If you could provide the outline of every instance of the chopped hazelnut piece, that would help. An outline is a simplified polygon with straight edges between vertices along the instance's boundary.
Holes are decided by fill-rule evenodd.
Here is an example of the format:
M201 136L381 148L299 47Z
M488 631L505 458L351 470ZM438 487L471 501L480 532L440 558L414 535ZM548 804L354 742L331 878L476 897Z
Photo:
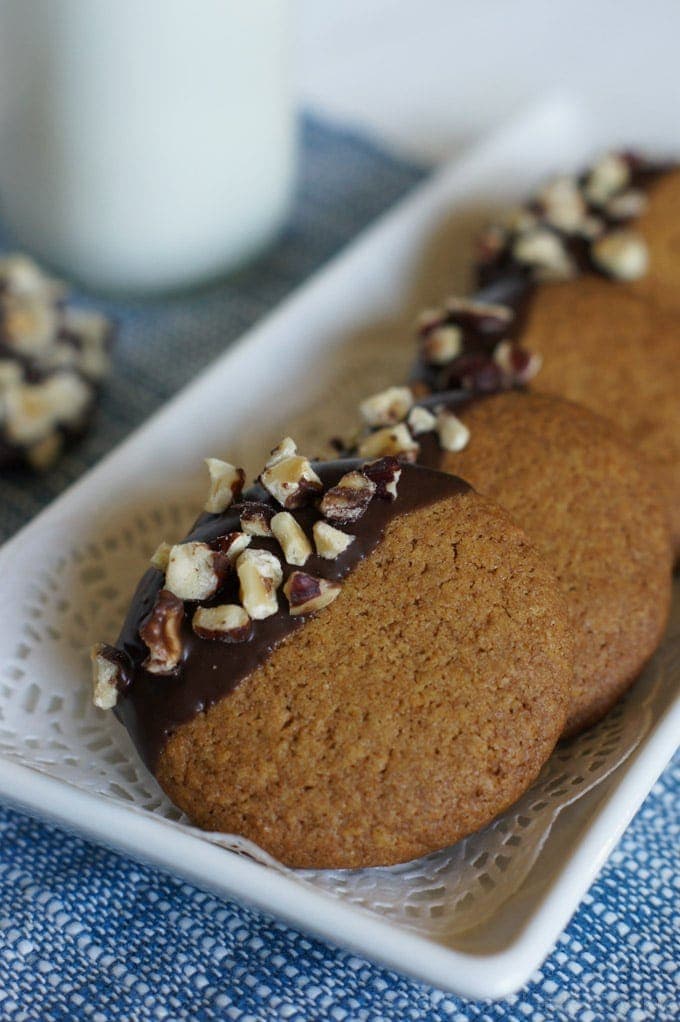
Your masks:
M62 297L66 290L65 285L60 281L46 275L34 260L21 253L12 253L0 258L0 278L6 290L13 294L31 296L40 299L44 302L52 302Z
M252 633L252 621L244 608L236 604L227 604L209 608L200 607L196 611L193 618L192 625L194 632L202 638L210 640L217 640L235 643L247 641Z
M376 484L360 471L354 470L341 477L337 484L326 492L320 504L320 510L324 517L341 524L351 524L363 516L376 490Z
M550 280L571 279L575 274L575 267L562 241L552 231L542 228L537 228L518 237L513 246L513 254L519 263L530 265L539 279Z
M421 352L425 361L434 365L444 365L451 361L462 352L463 333L461 328L453 324L444 324L428 331L421 342Z
M393 386L371 396L360 403L359 410L364 422L371 426L385 426L401 422L407 415L413 403L413 395L411 389L405 386Z
M313 525L313 533L317 554L321 557L328 560L334 560L350 546L356 537L347 534L320 519Z
M89 309L78 308L67 306L62 311L62 321L64 329L77 337L81 345L88 346L104 346L111 330L111 322L102 314Z
M102 709L111 709L117 704L119 696L129 687L129 679L123 666L125 655L113 647L99 642L91 648L92 675L93 685L93 699L94 705Z
M283 578L282 568L279 559L269 552L261 549L248 549L241 554L236 563L236 568L240 583L240 599L249 616L256 620L264 619L276 613L278 608L277 590Z
M359 445L358 452L360 457L377 457L385 455L400 456L406 460L414 462L421 447L413 438L406 424L401 423L395 426L379 429L362 440Z
M407 422L412 434L416 436L420 434L432 431L436 428L436 417L427 409L421 406L416 405L412 409L409 415Z
M451 412L445 409L438 413L437 422L437 430L441 447L445 450L452 452L459 452L467 446L470 438L470 432L463 422Z
M260 477L261 483L276 500L284 507L290 510L306 505L317 494L322 491L323 485L308 459L297 454L297 447L290 438L285 438L273 451Z
M630 168L626 160L617 154L612 153L604 155L594 166L587 177L585 187L585 194L588 200L595 205L603 205L615 194L628 186L630 179Z
M586 213L586 205L575 177L564 176L555 179L547 184L537 196L543 210L545 220L553 226L568 233L576 232Z
M270 451L270 456L265 465L267 469L285 458L291 457L297 454L297 446L294 440L290 437L285 437Z
M601 270L617 280L630 281L638 279L644 275L648 269L649 257L647 246L643 238L633 231L621 230L615 230L604 235L593 243L591 250L594 261Z
M390 456L366 463L363 467L363 474L376 485L376 496L383 499L394 500L397 496L397 485L402 473L402 466L396 458Z
M226 558L229 565L233 565L240 555L251 543L251 536L239 531L234 531L219 537L216 541L220 551Z
M204 506L204 510L209 513L221 513L233 503L241 494L245 481L245 473L242 468L238 468L228 463L215 458L204 459L210 475L210 489L208 498Z
M252 536L268 537L272 535L270 522L275 512L269 504L253 501L246 501L240 506L240 522L243 532Z
M517 383L526 383L535 377L542 365L542 356L537 353L531 353L521 348L515 343L508 341L503 341L496 346L493 355L494 361L509 379Z
M647 196L643 191L631 189L612 197L606 204L606 214L610 217L617 220L627 220L640 216L644 211L648 204L648 200Z
M202 542L194 541L175 545L171 548L166 571L165 588L182 600L199 600L208 599L215 594L224 577L225 569L221 555Z
M290 512L282 511L271 518L271 529L274 536L278 541L288 564L303 566L312 553L312 547L304 531Z
M64 330L76 340L77 346L71 344L67 345L75 355L78 367L83 374L91 380L96 382L102 380L110 370L110 360L108 352L108 343L112 333L112 323L104 316L91 310L67 307L62 310L62 325Z
M314 612L322 609L330 604L339 594L341 590L341 583L312 576L303 572L295 571L288 578L283 588L284 593L289 601L289 613L295 616Z
M4 394L7 433L12 441L24 445L31 445L40 441L58 425L76 425L82 418L92 399L92 389L72 372L58 372L39 383L10 386Z
M57 313L53 305L47 304L42 300L28 295L6 294L1 296L2 312L2 327L8 345L15 351L26 356L40 356L56 337L58 326Z
M150 559L151 565L158 570L164 572L167 570L172 545L164 541L165 542L161 542Z
M181 599L166 588L159 591L153 610L139 630L139 635L150 651L143 665L144 669L154 674L169 674L174 672L178 666L182 655L181 627L184 616L184 605Z

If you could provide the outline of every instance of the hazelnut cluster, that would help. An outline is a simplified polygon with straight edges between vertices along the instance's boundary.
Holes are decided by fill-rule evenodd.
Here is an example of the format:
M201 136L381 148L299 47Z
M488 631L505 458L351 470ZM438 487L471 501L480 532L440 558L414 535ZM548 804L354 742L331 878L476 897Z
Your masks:
M408 462L416 462L422 446L416 437L428 433L435 433L443 450L458 452L465 448L470 438L469 431L462 421L441 402L428 406L418 404L411 388L406 386L394 386L375 394L361 402L359 409L363 422L371 431L358 438L356 445L359 457L396 459Z
M395 457L383 457L348 472L327 490L308 459L299 453L295 442L287 436L272 451L258 480L275 501L240 500L245 481L245 471L219 459L206 459L211 484L204 511L219 515L231 507L238 514L240 529L217 536L212 542L187 541L174 545L162 542L151 558L152 566L163 573L164 580L152 610L140 628L139 635L149 651L142 667L154 675L173 675L180 666L183 654L182 629L189 620L194 633L203 639L237 643L246 642L255 635L256 623L279 612L279 589L284 593L291 617L310 614L325 608L338 597L342 584L301 570L313 554L325 560L335 560L351 546L356 536L344 530L359 522L373 499L395 500L402 469ZM97 706L111 709L130 683L123 653L100 643L92 649L94 701ZM227 578L236 575L239 603L215 603ZM295 509L312 506L318 513L309 537L294 514ZM256 542L263 539L276 542L275 553Z
M472 394L491 393L527 384L541 368L541 359L538 354L529 352L511 338L515 325L515 311L508 306L452 296L440 309L426 310L419 318L418 331L420 360L426 367L436 390L460 389Z
M33 261L22 255L11 255L0 259L0 437L8 449L16 453L16 459L39 469L49 468L60 452L65 434L82 428L93 403L97 387L108 371L112 326L106 318L94 312L65 305L66 290L63 284L45 275Z
M478 256L481 281L487 283L509 269L521 269L532 281L571 279L585 270L596 270L615 280L630 281L644 276L648 267L648 251L644 240L628 223L644 211L647 201L646 193L635 185L636 172L647 169L631 154L611 153L604 156L583 176L561 176L547 183L530 203L509 211L502 222L488 229L481 238Z

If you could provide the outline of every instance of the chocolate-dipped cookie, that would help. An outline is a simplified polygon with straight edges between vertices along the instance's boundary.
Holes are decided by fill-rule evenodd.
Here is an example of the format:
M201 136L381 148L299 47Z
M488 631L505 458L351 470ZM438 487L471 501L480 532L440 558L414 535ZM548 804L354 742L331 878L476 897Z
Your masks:
M478 282L513 310L508 338L525 346L542 359L543 367L533 384L536 389L573 399L618 424L656 469L657 485L666 502L676 556L680 554L680 269L680 170L673 166L649 163L627 154L609 154L578 178L562 178L550 183L522 209L511 212L503 225L492 227L482 240Z
M108 352L112 339L112 324L99 313L65 304L66 289L63 284L48 277L27 257L16 255L0 258L0 469L23 465L45 470L55 462L65 444L78 438L85 432L95 406L100 383L108 370Z
M565 594L575 645L575 683L565 735L572 735L601 719L630 685L658 645L665 626L670 600L672 558L664 510L640 456L615 426L582 407L563 399L515 390L494 394L440 393L418 404L406 400L406 388L400 408L391 405L393 424L375 430L361 441L358 450L378 455L389 453L467 478L476 489L500 503L526 531L555 572ZM385 395L377 395L363 403L364 420L381 407L386 408Z
M386 458L310 464L287 439L274 451L257 485L242 495L243 474L224 462L210 462L213 490L207 508L183 544L160 547L139 586L116 646L94 649L95 702L114 708L165 791L200 827L246 835L289 866L350 867L397 863L450 844L494 818L532 783L564 726L572 681L572 648L563 600L550 571L506 512L456 477Z

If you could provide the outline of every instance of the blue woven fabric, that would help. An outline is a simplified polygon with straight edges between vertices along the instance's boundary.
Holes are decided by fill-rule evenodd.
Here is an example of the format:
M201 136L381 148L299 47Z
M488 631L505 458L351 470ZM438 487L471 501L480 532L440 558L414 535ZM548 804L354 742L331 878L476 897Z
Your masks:
M12 1022L191 1020L377 1022L381 1020L493 1020L639 1022L680 1018L680 876L679 756L663 775L546 963L520 995L494 1003L466 1001L416 983L305 936L254 911L230 903L8 809L0 809L0 1019ZM6 537L127 433L370 220L416 183L425 172L387 156L355 136L307 121L303 130L301 185L291 225L280 242L254 266L197 295L150 303L103 303L122 323L114 375L93 433L40 481L16 474L0 482L0 533Z

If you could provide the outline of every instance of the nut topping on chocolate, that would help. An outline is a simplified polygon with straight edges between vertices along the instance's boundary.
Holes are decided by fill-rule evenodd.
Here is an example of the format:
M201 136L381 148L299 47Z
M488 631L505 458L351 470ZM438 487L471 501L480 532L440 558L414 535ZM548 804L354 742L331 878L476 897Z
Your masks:
M502 341L495 349L493 354L494 360L505 376L512 380L523 384L527 383L536 376L542 366L542 356L537 353L530 353L521 348L517 344L510 341Z
M323 487L320 479L313 469L308 459L297 454L297 448L293 440L287 437L274 449L260 477L261 483L282 506L289 510L304 506L322 491Z
M643 275L648 269L648 254L643 239L636 236L619 237L621 225L641 215L649 200L644 189L645 181L660 169L631 154L606 154L582 177L562 177L548 183L525 208L528 218L515 217L503 227L496 228L495 245L485 244L480 261L480 282L486 284L513 277L520 268L528 282L570 278L579 273L598 271L618 280L634 280Z
M463 344L463 332L461 328L453 324L449 324L436 327L427 331L421 343L421 350L424 360L434 365L444 365L451 361L461 353Z
M234 643L246 642L252 636L252 622L244 608L236 604L227 604L208 608L201 607L196 610L192 622L192 628L199 637L210 640L216 640Z
M204 506L204 510L209 513L221 513L233 503L241 494L245 481L245 473L242 468L238 468L228 463L215 458L204 459L210 475L210 489L208 498Z
M321 557L328 560L334 560L348 548L354 541L355 537L342 531L319 519L313 526L313 533L317 554Z
M168 565L172 545L164 541L165 542L161 542L150 559L150 562L153 567L165 573Z
M227 561L230 565L234 564L240 555L250 544L251 540L251 536L241 531L234 531L219 537L216 541L220 551L226 557Z
M320 611L338 597L342 582L299 571L316 551L318 570L323 574L322 563L339 559L359 537L338 527L355 524L365 513L372 499L395 500L403 467L395 457L385 456L346 472L324 493L324 485L307 460L298 455L294 443L287 438L277 447L264 472L302 460L310 468L305 477L322 496L299 516L286 509L278 511L263 499L244 500L234 506L229 495L225 517L217 520L198 519L197 528L209 541L189 540L172 546L162 542L151 558L152 567L164 573L163 587L156 595L152 611L142 621L137 633L149 650L140 667L160 677L177 673L185 656L183 638L187 633L189 618L194 635L209 642L242 643L257 639L258 622L278 614L282 620L288 619L285 604L279 602L278 591L283 588L292 618ZM134 676L127 670L127 653L100 645L93 650L96 704L110 709ZM345 574L366 551L366 537L362 533L356 557L341 561L332 573ZM235 480L239 494L242 480L226 462L214 462L220 479ZM385 512L376 514L377 527L368 526L368 543L379 542ZM238 580L238 598L230 591L231 602L218 603L221 587L228 578L230 588ZM143 607L155 581L146 579L141 589ZM334 470L323 478L337 479ZM270 551L274 538L280 546ZM408 427L403 423L395 425L408 432ZM272 636L264 629L266 643ZM239 522L244 529L232 529ZM281 632L278 623L273 634ZM226 600L227 586L222 591Z
M358 521L366 511L376 490L376 484L361 471L354 470L341 477L337 485L325 492L320 504L320 511L325 518L344 525Z
M445 450L451 452L459 452L467 446L470 438L470 432L461 420L448 410L442 409L437 416L437 431L441 447Z
M56 308L30 296L22 295L0 295L2 308L2 335L8 346L19 354L26 356L40 356L50 345L56 336L58 329L58 318Z
M180 662L182 654L181 627L184 616L184 605L181 599L166 588L159 591L153 610L139 631L140 637L149 650L149 655L143 663L144 668L152 674L173 674Z
M274 536L278 541L281 547L287 563L298 566L304 565L312 552L312 547L304 531L290 512L282 511L271 518L271 529Z
M223 555L213 550L206 543L194 541L175 545L170 550L165 582L165 588L181 600L199 600L208 599L216 593L225 575L226 559Z
M409 414L407 422L413 436L417 436L421 434L433 431L436 427L436 417L425 407L416 405L412 409Z
M91 390L80 378L71 373L59 372L36 384L24 384L6 389L3 396L6 429L9 439L17 444L32 445L55 431L58 426L76 425L83 417L92 399Z
M277 590L282 581L283 575L280 560L270 552L260 549L248 549L241 554L236 563L236 568L240 583L240 599L249 616L256 620L262 620L276 613L278 608Z
M297 446L294 440L290 437L285 437L271 450L269 458L266 463L266 467L270 467L284 459L296 455L297 451Z
M413 438L406 424L401 423L391 427L385 427L380 429L361 440L358 446L358 452L361 457L374 458L382 456L398 456L407 461L415 461L421 447Z
M0 373L0 435L3 464L26 463L38 469L46 469L55 461L66 441L82 433L93 408L98 385L109 369L108 349L113 335L112 325L102 315L86 310L74 309L64 304L65 286L46 276L32 260L19 255L0 258L0 347L2 351L2 369Z
M630 189L612 197L607 203L605 207L605 211L608 217L613 220L622 221L633 219L641 215L645 210L648 204L647 195L642 191L634 189Z
M410 388L393 386L366 399L359 404L360 415L368 426L388 426L400 422L405 418L413 403L413 394Z
M550 225L567 232L577 232L586 213L586 204L575 178L567 176L563 176L555 179L547 184L538 194L538 201L542 210L544 218Z
M92 647L91 652L93 691L93 699L94 705L102 709L112 709L117 703L120 695L124 693L129 686L130 679L126 669L126 658L124 653L107 644L99 643Z
M241 530L245 533L252 536L268 537L272 535L270 522L275 512L270 505L255 501L245 501L239 506Z
M576 273L576 268L560 238L548 229L536 228L518 237L513 246L513 255L520 264L526 264L531 267L537 279L546 280L564 280L572 278Z
M341 588L341 583L315 577L301 571L293 571L282 588L288 600L290 614L295 616L311 613L322 609L330 604L339 595Z
M363 474L376 485L375 496L382 499L393 500L397 498L397 485L402 473L401 465L396 458L389 456L366 463L363 467Z
M56 302L64 297L66 290L65 286L62 282L48 276L44 273L35 261L21 253L13 253L0 258L0 290L13 294L39 298L46 302Z
M585 194L589 202L595 206L604 205L616 193L626 188L630 181L631 172L629 162L623 157L614 153L609 153L602 157L593 167L587 177L584 189Z
M593 258L600 269L610 276L618 280L629 281L639 279L647 272L649 260L648 250L644 241L637 233L627 230L619 230L607 234L594 242L592 249Z

